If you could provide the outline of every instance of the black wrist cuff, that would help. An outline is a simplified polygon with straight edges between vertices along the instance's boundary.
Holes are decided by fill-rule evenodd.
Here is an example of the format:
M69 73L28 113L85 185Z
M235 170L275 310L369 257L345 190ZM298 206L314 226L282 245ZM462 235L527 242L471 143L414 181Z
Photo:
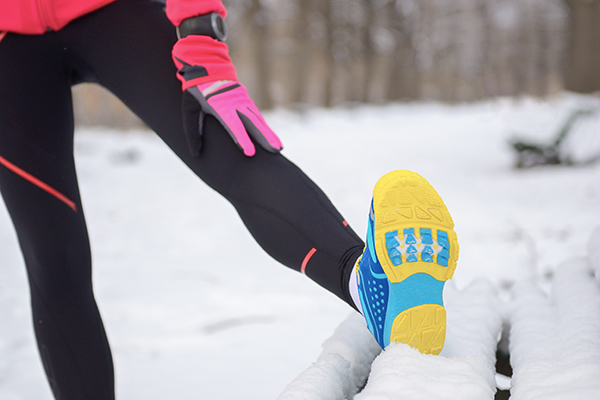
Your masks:
M227 36L227 27L223 18L219 13L212 13L186 19L182 21L180 25L176 27L177 33L179 39L183 38L189 35L198 35L209 36L219 41L225 41Z

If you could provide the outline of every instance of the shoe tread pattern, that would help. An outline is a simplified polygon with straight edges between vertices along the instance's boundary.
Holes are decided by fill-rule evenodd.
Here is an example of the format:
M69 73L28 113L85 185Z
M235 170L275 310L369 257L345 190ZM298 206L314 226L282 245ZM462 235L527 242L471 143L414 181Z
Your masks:
M446 312L443 306L435 304L426 304L411 308L399 314L394 321L391 330L391 335L390 342L396 342L405 343L425 354L429 354L438 355L443 348L445 340L446 324Z
M422 176L410 171L394 171L381 178L375 187L373 195L375 216L375 234L374 243L377 256L390 282L399 282L416 273L422 272L428 274L441 281L445 281L451 278L455 270L458 257L458 244L452 218L441 198L432 186ZM389 233L397 233L399 239L406 241L405 232L411 229L420 249L415 255L405 254L400 255L402 263L392 261L389 248ZM434 246L440 246L443 242L447 242L447 249L437 249L432 256L433 262L423 259L422 251L423 247L420 242L422 238L422 232L430 232L431 237L435 242ZM410 262L406 261L410 257Z

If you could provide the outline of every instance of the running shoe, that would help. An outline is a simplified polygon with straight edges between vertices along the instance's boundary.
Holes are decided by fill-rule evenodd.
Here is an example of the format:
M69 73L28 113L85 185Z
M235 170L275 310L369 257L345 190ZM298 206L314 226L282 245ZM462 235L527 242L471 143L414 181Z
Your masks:
M459 249L453 221L440 196L424 178L414 172L401 170L391 172L382 177L375 186L370 211L365 250L356 265L359 298L368 327L383 349L393 342L405 343L425 354L439 354L444 345L446 328L446 311L444 307L442 293L446 281L452 277L456 267Z

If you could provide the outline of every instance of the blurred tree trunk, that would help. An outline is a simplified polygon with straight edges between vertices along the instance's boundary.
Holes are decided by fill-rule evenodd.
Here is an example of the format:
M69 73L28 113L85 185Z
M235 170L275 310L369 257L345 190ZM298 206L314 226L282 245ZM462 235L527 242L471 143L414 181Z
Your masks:
M325 1L320 1L323 9L322 14L325 21L325 50L324 48L325 56L325 76L323 82L323 94L324 92L323 102L325 107L330 107L333 105L334 89L334 81L336 64L333 53L334 51L334 40L333 36L335 27L334 25L333 0L329 0Z
M361 92L363 102L367 103L370 99L369 95L373 80L375 60L376 53L374 47L373 34L373 30L376 23L375 6L372 0L362 0L365 16L365 24L363 34L363 47L364 69Z
M257 93L252 96L256 102L258 107L264 109L270 109L274 107L274 102L270 91L271 73L270 69L269 34L269 21L267 13L259 0L252 0L249 15L250 20L254 22L251 26L253 26L254 39L254 58L256 86Z
M550 29L547 25L548 23L545 18L534 18L536 30L535 28L537 40L535 66L535 81L534 86L530 91L533 95L540 96L546 96L549 91L549 79L551 72L547 54L551 39L549 36Z
M409 25L408 18L398 8L395 1L389 1L385 7L385 12L389 21L389 28L394 39L394 48L388 61L389 71L385 96L387 100L394 101L404 99L414 100L420 97L420 77L418 73L416 62L416 49L413 41L414 27Z
M444 49L440 53L440 62L434 62L436 72L435 75L441 79L438 80L439 90L439 98L444 101L451 102L459 100L458 92L462 76L460 59L462 56L461 51L464 47L464 39L461 34L461 29L470 23L464 19L465 10L460 7L464 5L453 0L451 6L447 5L441 9L442 20L445 20L447 35L448 39Z
M483 96L495 96L498 91L498 77L494 67L492 52L493 44L492 38L493 34L492 29L492 24L489 0L480 0L480 4L478 9L479 17L482 22L481 41L481 76Z
M565 89L585 93L594 92L600 90L600 0L564 0L569 10L569 23L567 28L568 36L568 48L564 71L564 79Z
M295 22L295 51L293 56L293 60L291 78L293 82L291 98L292 103L303 103L307 102L307 93L309 85L309 71L311 68L311 45L309 31L310 23L309 19L311 12L311 0L298 0L298 13Z

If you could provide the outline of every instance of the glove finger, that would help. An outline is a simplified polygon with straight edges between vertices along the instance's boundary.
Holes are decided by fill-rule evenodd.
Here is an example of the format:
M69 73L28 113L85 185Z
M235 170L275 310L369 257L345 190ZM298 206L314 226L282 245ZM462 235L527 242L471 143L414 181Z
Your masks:
M218 118L221 122L223 126L237 145L241 148L245 155L251 157L255 155L255 147L250 138L243 123L234 109L229 109L227 110L221 110L218 114Z
M216 118L238 147L243 151L245 155L250 157L255 154L255 148L247 133L245 128L235 110L228 102L222 102L218 96L214 97L211 103L208 102L201 92L199 87L193 87L188 89L192 97L194 97L201 106L202 110L205 114L209 114Z
M237 112L247 131L250 137L265 149L272 153L278 153L283 147L283 146L280 140L273 130L268 126L257 109L246 107L247 113L244 113L238 110Z
M204 117L204 114L198 101L189 93L185 91L182 98L182 109L183 127L190 153L195 157L199 156L201 145L202 125Z

